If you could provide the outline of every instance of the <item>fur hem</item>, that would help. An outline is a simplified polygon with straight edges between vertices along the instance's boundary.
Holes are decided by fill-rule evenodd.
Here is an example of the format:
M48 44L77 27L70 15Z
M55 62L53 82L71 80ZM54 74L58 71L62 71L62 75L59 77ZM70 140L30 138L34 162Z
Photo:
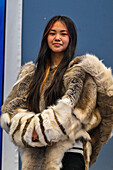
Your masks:
M90 157L92 152L92 148L91 143L90 141L84 141L84 154L85 166L85 170L89 170Z

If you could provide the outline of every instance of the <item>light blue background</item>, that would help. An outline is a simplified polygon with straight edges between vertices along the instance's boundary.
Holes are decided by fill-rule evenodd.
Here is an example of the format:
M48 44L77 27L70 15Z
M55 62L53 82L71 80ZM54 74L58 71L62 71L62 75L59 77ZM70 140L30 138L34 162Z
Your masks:
M94 54L103 60L104 64L109 67L111 66L113 69L113 0L31 0L23 0L23 21L22 50L22 64L31 60L35 61L37 56L44 28L47 22L52 16L57 15L65 15L69 17L74 21L77 28L78 37L78 41L76 55L82 55L88 52ZM99 155L98 159L96 163L90 170L113 170L113 139L111 139L103 148Z

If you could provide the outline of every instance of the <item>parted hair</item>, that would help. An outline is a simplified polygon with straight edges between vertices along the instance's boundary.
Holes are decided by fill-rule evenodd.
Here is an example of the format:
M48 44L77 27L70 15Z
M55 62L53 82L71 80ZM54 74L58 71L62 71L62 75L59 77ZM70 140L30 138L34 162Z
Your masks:
M51 105L55 104L56 100L62 97L61 89L63 85L63 76L68 66L69 62L73 59L75 52L77 41L77 33L76 28L72 20L69 18L65 16L54 16L54 17L50 19L45 28L42 39L41 44L41 45L38 56L36 60L36 69L33 78L29 87L27 100L28 102L28 109L37 113L41 112L40 111L39 106L40 94L40 90L42 83L43 83L46 72L46 67L48 62L49 64L51 60L51 51L48 45L47 38L49 32L53 25L56 21L60 21L64 23L67 29L69 36L69 43L67 48L64 53L64 56L58 67L57 71L56 71L52 81L50 85L45 92L44 96L45 98L45 103L46 107L50 105Z

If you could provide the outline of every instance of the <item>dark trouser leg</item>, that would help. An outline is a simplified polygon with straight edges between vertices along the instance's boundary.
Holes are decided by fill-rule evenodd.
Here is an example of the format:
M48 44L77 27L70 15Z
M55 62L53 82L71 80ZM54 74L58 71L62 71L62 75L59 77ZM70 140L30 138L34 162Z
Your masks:
M85 170L85 166L84 159L82 154L78 153L67 152L66 154L65 152L65 154L62 161L63 166L64 167L60 169L62 170Z

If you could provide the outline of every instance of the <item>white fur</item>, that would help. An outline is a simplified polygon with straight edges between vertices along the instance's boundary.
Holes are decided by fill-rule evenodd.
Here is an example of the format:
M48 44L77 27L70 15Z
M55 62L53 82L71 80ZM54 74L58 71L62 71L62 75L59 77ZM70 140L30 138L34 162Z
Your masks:
M24 122L23 123L20 128L20 130L16 131L16 133L14 135L14 143L19 146L24 146L23 141L22 143L22 138L21 138L24 127L25 127L26 121ZM12 141L12 135L10 136L11 138Z
M62 132L59 127L57 123L56 122L55 118L52 119L53 114L53 110L51 109L47 109L46 111L45 109L43 113L42 111L42 115L41 113L43 120L43 125L45 129L45 133L49 141L53 142L57 142L60 138L62 136Z
M26 113L20 113L16 114L11 120L11 124L10 131L9 133L11 137L12 135L16 129L19 123L19 121L22 117L26 115Z
M23 142L22 142L22 133L23 133L24 126L25 127L26 123L29 118L33 117L35 115L31 112L25 115L24 117L21 119L21 127L20 126L19 135L17 136L17 135L16 135L17 133L15 134L15 141L17 139L17 142L20 141L20 143L19 146L22 146L23 145ZM25 135L23 136L23 139L26 141L27 144L29 144L29 138L31 137L32 140L32 134L33 132L32 131L34 130L34 126L31 124L31 122L30 122L30 124L29 124L32 129L32 131L31 132L28 130L28 127L27 127L27 131L29 132L27 134L29 134L29 136L28 135L26 135L26 132ZM17 139L18 138L18 136L21 138L19 140ZM25 135L26 135L26 138L25 138ZM31 121L33 120L33 118L32 119ZM27 141L26 138L28 139ZM16 137L17 137L17 138ZM21 144L22 144L22 145Z
M35 118L34 116L28 126L24 136L23 137L23 138L26 142L27 144L33 147L41 147L44 145L42 143L38 142L33 142L32 140L32 136L35 126Z
M72 103L69 98L66 98L65 95L62 99L62 102L67 105L71 108L73 107L72 104Z
M8 124L9 126L11 122L10 117L8 113L5 113L1 115L1 121L0 119L1 127L8 133L9 132L9 128Z
M20 112L13 117L11 121L12 123L10 128L10 132L9 133L12 140L13 140L12 136L17 127L19 123L20 118L21 120L20 125L20 129L17 131L16 132L14 135L14 142L19 146L24 146L22 140L21 135L22 137L23 130L26 124L27 120L28 119L32 117L33 116L35 115L32 113L27 113L25 109L25 112L24 110L20 110L24 112Z
M32 137L32 136L34 129L34 119L33 117L27 128L27 130L24 136L23 137L27 144L30 144L28 145L33 146Z
M72 107L71 107L65 103L64 104L64 100L60 99L62 100L59 100L57 105L55 106L53 106L53 108L58 119L58 120L62 125L64 127L67 134L70 138L71 139L73 139L73 137L76 132L80 127L81 126L79 120L76 119L75 116L72 115ZM74 130L75 128L75 132Z
M52 106L42 112L41 115L43 119L43 123L45 135L46 135L48 140L51 142L57 142L61 139L63 140L69 137L73 142L75 139L74 137L76 133L80 128L81 130L81 125L80 121L76 119L76 117L72 115L72 107L71 107L65 103L63 99L62 99L60 100L59 100L57 105L56 106ZM44 140L45 139L40 137L42 137L42 133L40 127L38 116L37 114L35 117L35 128L39 137L41 143L42 141L42 144L45 144ZM67 135L64 135L64 134L60 128L54 116L54 114L55 114L59 122L64 128L66 132Z
M45 141L44 137L41 130L38 116L40 115L38 114L36 115L35 116L35 129L38 135L39 139L39 140L42 144L42 145L46 146L47 144Z

